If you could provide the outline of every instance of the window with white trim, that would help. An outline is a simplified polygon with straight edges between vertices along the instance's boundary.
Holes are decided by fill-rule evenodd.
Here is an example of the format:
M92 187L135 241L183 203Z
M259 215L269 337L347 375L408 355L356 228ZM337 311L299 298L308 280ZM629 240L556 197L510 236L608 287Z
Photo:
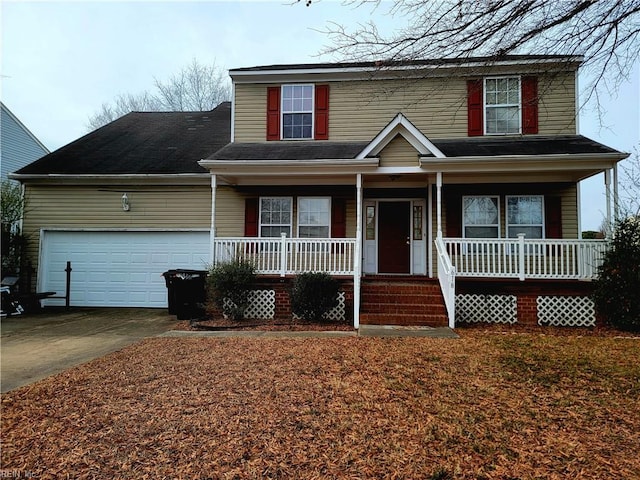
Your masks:
M259 237L280 237L283 232L287 237L291 238L292 226L292 197L261 197L260 202Z
M464 238L499 238L500 234L499 215L499 196L463 196L463 234Z
M329 197L298 197L298 238L330 238L330 233L331 207L331 202Z
M519 233L525 233L525 238L532 239L538 239L543 238L544 226L544 197L540 195L530 196L506 196L506 208L507 212L506 219L507 237L512 238L516 238Z
M521 132L521 89L519 77L484 78L484 88L485 134L509 134Z
M313 139L313 121L314 87L311 83L302 85L282 85L281 89L282 97L282 139Z

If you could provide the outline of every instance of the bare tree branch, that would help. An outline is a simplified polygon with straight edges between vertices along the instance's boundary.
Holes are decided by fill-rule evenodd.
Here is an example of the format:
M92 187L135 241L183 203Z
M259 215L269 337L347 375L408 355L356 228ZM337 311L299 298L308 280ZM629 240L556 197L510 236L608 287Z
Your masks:
M118 95L112 102L103 104L98 112L90 117L87 126L92 130L100 127L132 111L208 111L230 98L231 94L229 82L225 70L218 68L215 63L208 65L203 65L194 59L189 65L165 82L155 79L154 84L157 93L146 91L137 95L127 94Z
M378 60L401 62L416 60L450 58L463 60L473 57L484 57L489 64L507 55L519 54L583 56L595 80L586 87L588 101L597 89L615 90L627 77L638 56L640 48L640 0L395 0L387 13L407 21L404 27L387 35L382 34L372 21L349 28L339 24L328 24L324 31L332 42L322 53L337 56L347 61L367 61ZM342 2L356 8L366 6L381 7L379 0L359 0Z

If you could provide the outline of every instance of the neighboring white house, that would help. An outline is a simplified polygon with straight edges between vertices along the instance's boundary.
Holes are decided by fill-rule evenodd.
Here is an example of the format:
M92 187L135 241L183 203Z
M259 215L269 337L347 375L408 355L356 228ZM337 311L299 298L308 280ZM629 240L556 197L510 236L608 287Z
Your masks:
M8 109L4 103L0 102L1 111L0 126L1 137L0 138L0 165L1 181L8 180L8 174L19 169L49 153L49 151L17 117Z

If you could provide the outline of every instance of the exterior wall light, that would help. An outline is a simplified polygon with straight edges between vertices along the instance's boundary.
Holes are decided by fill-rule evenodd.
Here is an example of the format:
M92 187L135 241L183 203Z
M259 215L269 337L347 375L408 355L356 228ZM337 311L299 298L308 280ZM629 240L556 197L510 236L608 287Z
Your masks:
M121 201L122 199L122 210L126 212L130 210L130 205L127 193L124 193L122 196Z

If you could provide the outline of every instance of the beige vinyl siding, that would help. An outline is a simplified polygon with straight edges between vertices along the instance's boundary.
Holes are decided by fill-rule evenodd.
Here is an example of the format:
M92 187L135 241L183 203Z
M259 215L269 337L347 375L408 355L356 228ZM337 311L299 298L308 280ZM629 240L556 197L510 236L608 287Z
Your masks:
M380 167L399 166L410 166L415 167L419 166L418 153L415 148L400 135L397 135L380 153Z
M245 84L236 84L235 89L234 116L234 142L260 142L266 140L266 129L267 85Z
M330 140L366 140L374 138L398 113L402 113L423 133L428 137L433 138L462 137L467 135L466 81L462 79L422 79L401 81L356 81L333 83L330 87L329 128Z
M561 196L562 218L562 234L564 239L580 239L578 229L578 217L577 188L575 184L559 190L556 192Z
M540 76L538 85L539 105L538 109L539 123L539 134L544 135L576 134L575 77L571 71L566 73L558 74L551 76Z
M428 79L386 80L367 80L330 82L329 123L329 141L371 140L399 113L403 113L420 131L430 138L458 138L467 136L467 78L432 78ZM544 135L575 134L575 78L573 72L539 76L539 133ZM235 90L235 142L260 142L266 140L266 103L267 87L274 85L260 84L237 84Z
M232 187L218 187L216 193L216 236L221 237L243 237L244 233L245 195L237 192Z
M28 256L35 267L38 259L38 251L40 240L40 230L44 228L67 229L209 229L211 219L211 190L209 186L186 186L174 187L152 186L58 186L28 185L26 191L26 213L22 229L28 240ZM122 211L121 196L126 192L128 196L131 208L129 212Z

